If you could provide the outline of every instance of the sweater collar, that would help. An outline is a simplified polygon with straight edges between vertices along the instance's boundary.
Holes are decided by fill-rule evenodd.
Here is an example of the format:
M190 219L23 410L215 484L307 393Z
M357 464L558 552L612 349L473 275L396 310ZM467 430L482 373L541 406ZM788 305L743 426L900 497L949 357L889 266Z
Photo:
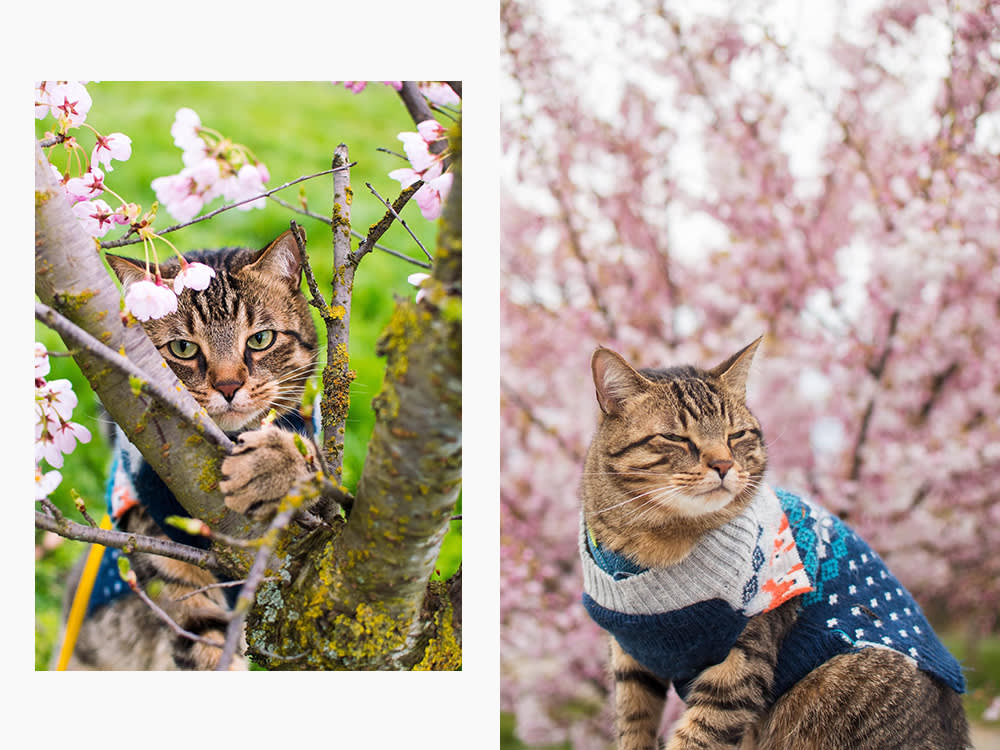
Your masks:
M764 484L745 511L721 527L705 534L683 561L672 566L645 570L621 554L601 547L581 519L581 550L585 592L604 608L624 613L641 614L676 610L701 601L721 599L748 616L772 609L792 597L812 589L778 497Z
M600 545L589 528L586 528L586 538L588 549L594 561L599 568L616 580L639 574L648 570L634 561L623 555Z

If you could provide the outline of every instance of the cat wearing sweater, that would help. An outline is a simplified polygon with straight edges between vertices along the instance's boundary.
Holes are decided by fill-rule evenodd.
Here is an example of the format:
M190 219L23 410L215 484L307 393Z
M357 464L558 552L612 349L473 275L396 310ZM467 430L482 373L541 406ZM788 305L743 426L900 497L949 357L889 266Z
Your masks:
M601 347L592 356L592 370L600 412L599 423L587 455L581 493L583 508L580 536L585 608L609 635L619 750L654 749L667 691L672 684L687 706L667 745L668 750L739 748L746 750L886 750L890 748L959 750L969 746L968 729L959 694L965 690L960 666L938 640L919 607L876 554L851 528L815 503L763 483L767 457L761 426L745 404L746 378L760 338L712 370L687 367L636 370L617 353Z

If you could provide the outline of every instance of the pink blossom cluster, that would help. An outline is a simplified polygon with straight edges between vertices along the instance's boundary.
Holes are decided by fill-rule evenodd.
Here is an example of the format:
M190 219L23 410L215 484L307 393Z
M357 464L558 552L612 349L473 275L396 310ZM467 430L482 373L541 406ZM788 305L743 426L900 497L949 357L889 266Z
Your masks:
M73 206L73 210L87 233L94 237L103 237L113 226L131 224L138 217L139 207L120 198L104 184L105 172L113 172L112 160L127 161L131 156L132 145L129 136L119 132L102 135L85 122L93 101L82 81L41 81L36 84L34 97L36 118L43 119L51 115L57 122L57 130L67 151L77 157L77 164L81 164L75 177L69 168L63 173L53 165L52 169ZM96 141L85 168L80 161L78 152L86 152L74 136L69 135L69 130L86 127L94 133ZM119 205L114 209L101 197L106 191L118 200Z
M359 93L365 90L369 82L365 81L342 81L345 88L354 93ZM398 91L402 89L402 81L382 81L380 82L391 87ZM336 80L332 83L338 83Z
M845 517L879 552L939 624L976 623L984 632L1000 627L1000 431L996 401L1000 390L1000 145L991 118L1000 108L995 10L926 0L886 3L820 48L774 21L774 33L670 1L632 21L611 13L560 19L554 10L514 0L501 9L510 97L502 102L501 132L506 166L501 193L501 705L516 716L518 735L527 743L606 748L610 735L604 635L582 612L577 542L582 459L598 418L588 360L596 345L610 346L640 366L714 365L761 334L767 335L752 372L748 401L762 423L769 450L768 483L807 494ZM603 40L602 56L579 44L580 38ZM602 78L613 61L618 80Z
M399 181L403 190L420 180L424 183L413 196L425 220L434 220L439 217L453 181L453 174L445 170L447 152L438 148L434 154L430 148L439 142L447 142L447 131L436 121L432 119L418 123L417 132L403 132L398 134L398 139L403 142L404 150L411 166L394 170L388 175ZM460 106L461 99L452 87L443 82L421 81L418 85L419 91L435 106ZM344 81L345 87L356 93L363 91L368 82ZM402 89L402 81L382 81L398 90Z
M77 406L78 401L69 379L45 380L50 371L49 355L44 345L36 342L34 356L35 400L34 404L35 424L35 479L36 501L46 498L61 482L61 474L57 469L63 467L63 456L72 452L78 442L85 443L90 441L91 435L87 428L71 421L73 409ZM43 473L41 460L46 461L53 469Z
M263 207L267 200L262 197L251 200L265 191L265 184L270 178L268 168L256 159L247 148L202 125L200 118L191 108L182 108L177 111L171 130L175 145L182 149L182 160L185 166L178 174L159 177L152 181L152 187L159 201L176 220L186 222L197 216L204 206L219 196L232 203L244 201L238 208L244 210Z
M124 297L125 307L137 320L144 321L163 317L176 311L179 296L186 287L198 291L206 289L215 275L215 269L201 263L187 261L180 255L181 270L169 285L158 273L152 275L147 269L146 278L127 284Z
M461 99L452 87L445 82L435 81L421 81L417 84L419 90L431 104L439 106L457 106L461 104ZM354 93L359 93L365 90L369 82L365 81L342 81L344 87ZM402 81L380 81L398 91L403 88Z
M180 214L192 209L196 215L205 202L221 193L232 200L242 200L260 193L268 177L265 165L246 163L252 158L246 149L201 126L196 112L186 108L178 111L171 132L177 145L182 148L186 169L178 176L159 178L153 182L159 198ZM131 155L131 138L118 132L105 136L92 129L97 139L87 167L76 177L52 167L85 231L93 237L103 237L113 225L130 225L142 237L148 256L150 249L156 259L154 240L161 239L151 228L156 209L140 218L141 206L127 202L105 185L103 167L110 173L112 160L126 161ZM215 271L204 264L190 263L180 256L181 270L169 286L157 273L150 272L147 260L146 278L128 285L125 294L125 308L140 320L159 318L176 310L178 296L185 287L200 291L207 287ZM42 81L35 88L35 116L42 119L50 114L57 119L60 135L68 151L75 153L83 149L68 130L83 126L93 102L82 82ZM195 175L204 191L196 196L183 195L185 181ZM121 204L114 210L100 196L107 192ZM261 199L246 204L247 208L263 203Z
M436 120L425 120L417 125L417 132L400 132L397 137L403 143L404 151L410 163L410 167L400 168L389 173L390 177L399 181L404 189L419 181L424 181L422 185L413 196L417 203L424 219L433 220L439 217L445 201L450 191L454 175L449 171L444 171L447 151L433 153L430 148L435 144L447 140L447 132Z

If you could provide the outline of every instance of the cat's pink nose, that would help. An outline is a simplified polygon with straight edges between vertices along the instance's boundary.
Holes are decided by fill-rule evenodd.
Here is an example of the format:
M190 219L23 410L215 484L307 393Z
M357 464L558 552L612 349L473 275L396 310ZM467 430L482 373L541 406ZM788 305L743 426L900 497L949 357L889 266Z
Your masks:
M219 391L223 395L227 402L231 402L236 392L244 385L244 381L228 380L226 381L221 381L214 384L214 388Z
M724 479L727 473L733 467L733 462L728 460L716 460L709 463L709 467L717 471L721 479Z

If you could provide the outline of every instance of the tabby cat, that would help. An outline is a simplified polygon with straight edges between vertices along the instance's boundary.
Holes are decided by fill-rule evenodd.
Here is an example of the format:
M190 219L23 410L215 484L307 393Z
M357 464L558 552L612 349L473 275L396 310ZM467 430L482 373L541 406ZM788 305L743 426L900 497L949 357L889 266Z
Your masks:
M186 253L184 258L210 266L216 274L205 291L182 290L176 312L142 325L171 368L215 422L238 443L233 453L223 461L221 489L228 507L260 521L273 517L279 501L308 470L294 442L293 430L309 436L311 426L298 413L306 381L314 371L318 336L300 287L302 260L294 235L287 231L261 251L233 248ZM138 598L122 585L116 571L117 550L107 550L69 669L213 669L222 651L218 648L174 633ZM134 554L129 556L140 583L182 629L219 644L224 641L230 607L221 587L203 588L218 581L210 571L156 555ZM206 543L165 524L165 515L188 515L119 428L109 499L117 527L128 532L164 536L202 547ZM146 277L144 268L128 259L108 255L108 261L125 287ZM177 258L160 265L161 275L169 282L181 269ZM273 424L261 428L261 420L272 408L280 415ZM242 657L234 663L235 670L247 667ZM67 606L77 585L71 583Z
M871 549L839 519L809 501L763 484L767 455L760 424L745 404L745 382L759 339L715 368L634 369L618 353L599 347L592 357L592 372L601 414L587 457L581 491L583 508L580 541L585 586L584 603L591 617L612 635L610 654L619 749L654 749L668 687L673 684L687 706L666 747L670 750L694 748L757 748L770 750L967 748L968 730L959 694L965 690L961 668L937 639L918 606Z

